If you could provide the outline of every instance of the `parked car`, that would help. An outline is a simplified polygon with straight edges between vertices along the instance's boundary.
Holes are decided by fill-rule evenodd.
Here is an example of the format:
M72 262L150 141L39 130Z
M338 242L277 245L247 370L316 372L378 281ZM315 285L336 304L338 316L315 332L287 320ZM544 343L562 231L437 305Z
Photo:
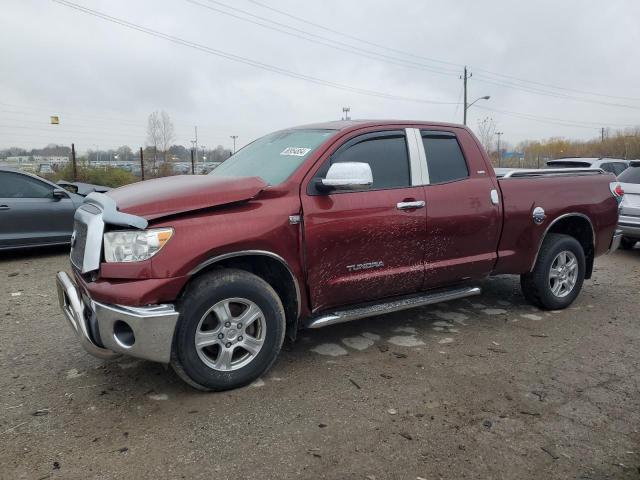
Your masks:
M625 170L629 165L629 161L621 159L607 158L562 158L551 160L546 162L547 168L552 168L556 169L561 168L599 168L607 172L612 173L617 176Z
M624 192L624 196L620 208L619 228L621 229L623 236L621 243L621 247L627 249L633 248L640 239L640 161L636 160L631 162L629 168L619 175L618 179Z
M63 180L59 180L57 184L66 190L71 192L82 196L86 196L91 193L94 192L104 193L112 189L109 187L81 182L71 182Z
M595 257L618 247L618 185L612 175L593 169L577 169L567 173L533 170L510 171L497 180L486 153L469 128L450 124L389 121L338 121L283 130L253 141L206 176L173 176L122 187L103 194L91 193L76 213L75 238L71 253L71 276L59 271L57 278L60 305L84 349L103 359L123 354L170 364L187 383L202 390L221 390L242 386L261 376L275 361L286 334L293 340L299 328L317 328L365 317L480 294L479 281L493 274L518 274L526 300L543 309L561 309L571 305L592 273Z
M31 174L6 168L0 168L0 250L70 243L73 230L75 209L83 202L83 197L67 191L55 184L44 179Z

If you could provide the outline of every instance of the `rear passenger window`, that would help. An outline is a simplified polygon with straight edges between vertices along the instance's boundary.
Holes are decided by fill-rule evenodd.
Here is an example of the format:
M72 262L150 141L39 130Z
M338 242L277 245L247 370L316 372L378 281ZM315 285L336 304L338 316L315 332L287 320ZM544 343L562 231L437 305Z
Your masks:
M404 133L392 131L379 134L366 134L351 140L339 149L331 157L316 174L316 178L324 178L331 164L343 162L360 162L369 164L372 170L373 184L370 189L380 189L403 188L411 185L408 153Z
M468 167L456 137L452 134L432 132L422 132L422 139L426 155L430 182L431 184L444 183L467 178L469 175Z

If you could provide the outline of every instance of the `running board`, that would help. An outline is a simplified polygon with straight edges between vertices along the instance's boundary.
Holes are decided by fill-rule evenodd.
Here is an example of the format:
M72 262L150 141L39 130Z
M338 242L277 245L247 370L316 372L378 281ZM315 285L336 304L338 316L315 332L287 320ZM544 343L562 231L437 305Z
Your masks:
M394 300L358 307L351 309L322 314L316 317L311 317L306 324L306 328L320 328L331 325L359 319L403 310L467 297L481 294L481 289L477 287L460 288L403 297Z

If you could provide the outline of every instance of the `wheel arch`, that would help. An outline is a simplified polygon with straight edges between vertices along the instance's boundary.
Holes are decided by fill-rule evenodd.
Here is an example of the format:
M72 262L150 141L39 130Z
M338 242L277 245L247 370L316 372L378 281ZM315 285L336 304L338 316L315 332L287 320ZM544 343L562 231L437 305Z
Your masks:
M217 255L203 262L189 272L190 279L187 285L200 276L212 270L220 268L235 268L247 271L256 275L264 280L276 291L282 302L285 312L287 328L287 335L294 340L296 334L301 311L301 295L299 283L293 271L284 258L272 252L263 250L244 250Z
M585 255L586 264L585 279L591 278L595 255L595 230L590 218L584 214L576 212L561 215L554 219L547 227L539 242L536 254L530 268L530 273L534 269L543 243L549 233L556 233L568 235L576 239L582 245Z

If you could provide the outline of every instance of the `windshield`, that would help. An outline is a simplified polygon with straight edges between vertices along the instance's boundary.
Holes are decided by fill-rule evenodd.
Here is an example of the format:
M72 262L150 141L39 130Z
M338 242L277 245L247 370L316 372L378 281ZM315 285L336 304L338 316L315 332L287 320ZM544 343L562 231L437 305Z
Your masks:
M315 149L336 132L335 130L315 129L293 129L276 132L265 136L251 143L240 150L212 171L209 175L220 176L247 177L259 176L269 185L276 185L287 179Z

